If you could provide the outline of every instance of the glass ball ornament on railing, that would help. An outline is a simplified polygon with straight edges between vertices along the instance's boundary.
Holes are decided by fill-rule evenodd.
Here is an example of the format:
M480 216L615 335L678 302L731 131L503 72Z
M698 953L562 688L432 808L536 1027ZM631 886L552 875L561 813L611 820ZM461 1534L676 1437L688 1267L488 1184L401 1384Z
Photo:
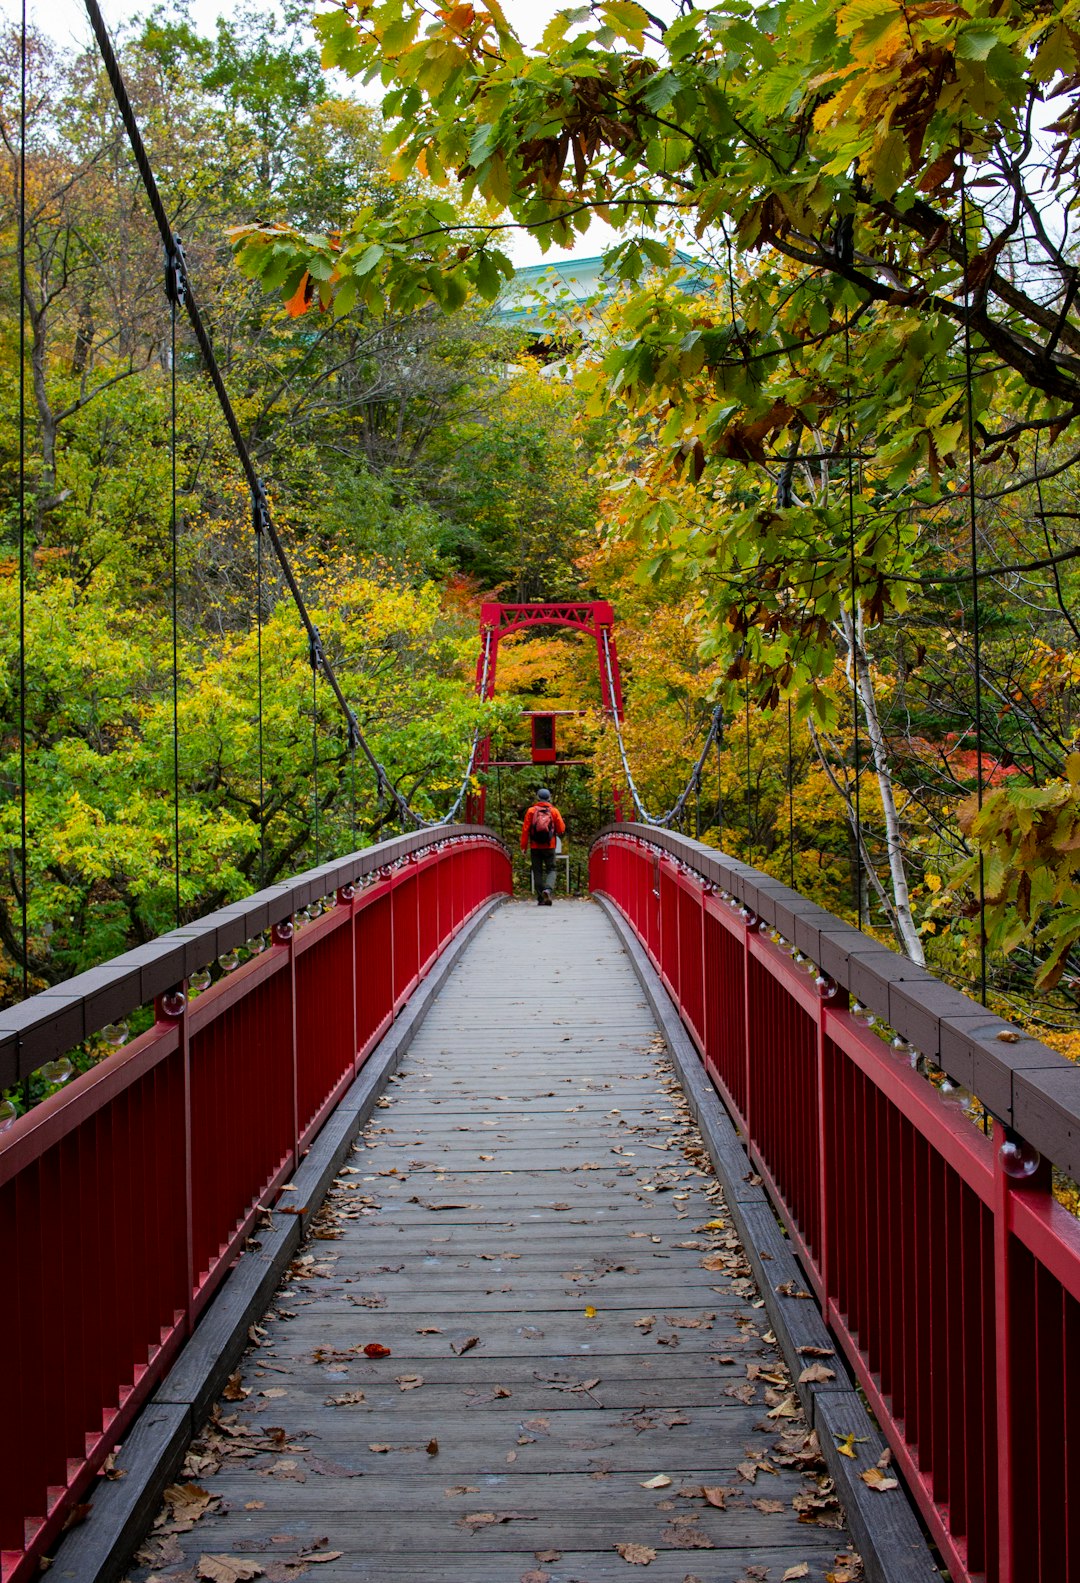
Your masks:
M347 883L339 888L337 894L337 903L340 905L346 905L352 901L356 893L355 886L351 883Z
M162 995L159 1002L161 1012L167 1019L176 1019L183 1015L187 1002L186 995L182 986L176 986Z
M218 965L221 969L223 973L227 975L235 971L240 966L240 959L237 950L234 949L221 954L218 959Z
M0 1134L8 1130L18 1118L19 1113L13 1102L9 1100L2 1100L0 1104Z
M836 997L838 990L836 983L825 975L818 973L815 979L815 983L819 997L823 1000L830 1000Z
M245 950L253 957L263 954L267 948L267 941L264 934L258 934L245 942Z
M295 926L292 919L284 919L274 925L272 931L273 942L277 945L285 945L293 938Z
M851 1015L857 1020L863 1023L869 1028L874 1026L876 1019L874 1015L866 1006L856 1000L851 1007Z
M201 993L210 987L212 980L212 975L209 967L204 967L191 974L188 980L188 992Z
M768 924L763 920L759 922L758 927L759 933L765 936L772 936L773 932Z
M101 1036L113 1049L118 1049L126 1042L129 1035L128 1024L122 1020L106 1025L101 1031Z
M61 1086L73 1076L75 1069L70 1059L65 1056L45 1063L37 1069L37 1073L45 1083L51 1086Z
M1041 1156L1035 1148L1019 1135L1006 1126L1004 1140L999 1151L999 1157L1004 1173L1015 1180L1021 1180L1029 1178L1037 1172L1041 1163Z

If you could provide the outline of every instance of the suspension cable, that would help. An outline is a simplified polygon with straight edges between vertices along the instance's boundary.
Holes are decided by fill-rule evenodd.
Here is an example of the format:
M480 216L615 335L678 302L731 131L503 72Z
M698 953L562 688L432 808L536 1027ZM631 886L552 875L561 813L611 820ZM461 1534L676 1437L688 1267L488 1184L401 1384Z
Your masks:
M970 572L972 587L972 619L975 696L974 724L977 774L977 807L981 810L984 798L984 781L982 759L981 615L979 581L978 529L975 489L975 450L971 328L971 289L967 223L968 215L964 131L961 123L959 172L964 292L964 365L965 369ZM985 860L980 846L978 861L979 919L979 990L982 1003L987 1003L987 960Z
M859 705L859 654L856 543L854 497L854 457L850 358L850 311L845 315L844 336L845 358L845 400L846 420L848 545L849 555L851 640L854 785L852 816L855 836L853 860L857 928L861 931L863 927L862 823L861 818L861 751Z
M607 628L603 628L601 633L605 669L612 720L625 779L636 811L642 822L657 827L668 827L683 815L688 798L693 790L700 787L702 769L710 747L717 738L722 716L722 705L717 705L713 712L708 733L697 761L685 786L676 801L666 813L660 816L652 816L645 806L633 777L623 739L614 683Z
M26 355L27 345L26 322L26 176L27 104L27 8L24 0L21 7L20 50L20 116L18 248L19 324L19 507L18 530L19 580L19 656L18 660L20 803L20 898L23 999L29 996L27 703L26 640Z
M196 300L181 246L173 233L98 0L85 0L86 9L142 183L168 257L175 257L183 279L183 304L253 500L258 532L265 533L310 643L318 649L318 666L331 689L347 724L350 745L361 750L375 778L377 795L389 797L403 819L419 827L431 828L452 822L460 808L472 774L479 734L477 730L462 787L449 812L440 820L427 820L415 813L369 745L320 641L293 569L274 524L265 491L233 407L213 345Z
M262 604L263 582L263 540L258 511L253 510L253 519L256 547L256 612L257 634L257 735L259 798L259 842L260 888L266 885L266 812L265 789L263 670L263 619Z
M180 772L179 765L179 650L178 555L177 470L177 305L183 300L186 284L181 262L178 238L175 247L166 251L165 270L166 293L170 304L170 473L171 495L170 540L171 569L171 614L173 825L174 908L176 928L181 926Z

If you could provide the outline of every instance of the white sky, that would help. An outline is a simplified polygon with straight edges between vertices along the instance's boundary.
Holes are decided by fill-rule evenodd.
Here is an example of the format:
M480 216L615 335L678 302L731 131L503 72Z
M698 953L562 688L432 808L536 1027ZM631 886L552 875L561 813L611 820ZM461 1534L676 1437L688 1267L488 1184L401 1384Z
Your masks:
M28 20L62 45L84 47L93 39L82 0L26 0ZM509 232L503 245L518 266L547 260L553 262L570 257L589 257L602 251L615 234L607 226L596 220L585 237L569 253L555 248L545 256L529 237ZM537 43L550 17L573 0L503 0L504 11L527 43ZM155 0L99 0L107 24L112 32L131 19L151 12ZM219 14L230 12L228 0L188 0L191 19L202 34L212 34ZM21 0L0 0L0 15L10 24L18 24ZM273 0L254 0L270 10Z

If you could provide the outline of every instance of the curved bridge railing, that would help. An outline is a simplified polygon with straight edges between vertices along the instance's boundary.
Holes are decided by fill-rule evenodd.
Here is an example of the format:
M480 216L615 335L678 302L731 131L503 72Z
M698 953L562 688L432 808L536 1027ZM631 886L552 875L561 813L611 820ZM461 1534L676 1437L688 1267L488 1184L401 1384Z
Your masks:
M0 1453L0 1546L3 1583L36 1575L38 1559L70 1516L73 1504L175 1357L256 1222L390 1023L448 942L486 901L513 888L506 848L484 827L456 826L406 835L325 865L248 898L0 1013L0 1087L9 1087L141 1007L154 1007L150 1028L21 1117L0 1136L0 1222L7 1273L0 1309L0 1344L9 1430Z
M1051 1165L1080 1180L1080 1069L922 969L845 924L774 879L692 840L634 823L602 831L590 855L590 883L625 915L661 975L774 1200L824 1313L869 1400L954 1579L988 1578L998 1583L1054 1583L1075 1573L1080 1547L1080 1507L1067 1498L1080 1473L1080 1224L1054 1197Z

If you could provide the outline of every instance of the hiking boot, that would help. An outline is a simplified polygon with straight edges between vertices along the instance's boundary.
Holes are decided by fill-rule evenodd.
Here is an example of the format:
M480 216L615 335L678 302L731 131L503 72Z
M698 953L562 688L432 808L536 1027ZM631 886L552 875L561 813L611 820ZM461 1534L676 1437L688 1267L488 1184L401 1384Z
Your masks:
M550 906L553 904L550 889L545 889L542 893L541 904L545 906Z

